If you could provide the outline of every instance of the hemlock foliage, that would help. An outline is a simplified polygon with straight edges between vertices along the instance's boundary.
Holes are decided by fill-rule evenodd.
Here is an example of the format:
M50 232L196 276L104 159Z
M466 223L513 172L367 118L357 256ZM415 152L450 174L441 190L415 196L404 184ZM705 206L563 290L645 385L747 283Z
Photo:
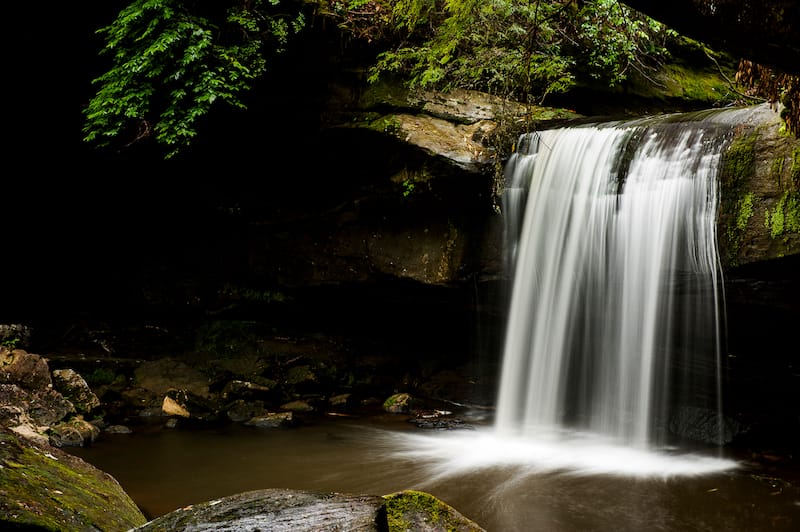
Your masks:
M113 23L97 31L104 36L106 44L102 52L113 55L113 67L94 81L100 88L85 110L85 140L101 146L126 146L150 136L167 148L166 157L174 156L196 136L198 120L205 116L216 102L224 102L235 107L244 108L241 97L266 70L268 55L283 52L291 34L299 32L304 25L303 13L294 8L289 15L277 11L281 0L255 0L212 2L169 0L135 0L121 11Z
M305 26L304 10L312 6L323 16L333 20L352 38L378 44L380 52L368 75L372 82L386 75L399 76L411 87L436 89L471 88L525 102L540 103L550 94L564 92L583 79L602 80L613 86L623 81L634 71L646 77L651 68L666 57L665 42L675 33L615 0L314 0L222 0L214 2L169 0L133 0L111 24L97 31L106 39L102 53L111 55L111 68L94 81L99 88L85 110L84 139L99 146L121 148L150 137L165 148L167 157L175 156L196 137L200 121L219 102L244 109L242 97L255 81L267 73L270 60L290 46L290 38Z

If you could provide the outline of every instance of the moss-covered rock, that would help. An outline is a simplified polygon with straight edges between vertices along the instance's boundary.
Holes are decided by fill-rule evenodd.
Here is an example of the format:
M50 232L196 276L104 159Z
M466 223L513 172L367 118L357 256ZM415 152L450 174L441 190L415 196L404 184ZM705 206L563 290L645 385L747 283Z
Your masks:
M720 177L720 199L719 222L720 249L724 267L729 268L800 253L800 180L798 176L800 165L800 140L784 133L778 112L768 110L764 105L765 111L756 112L757 120L744 122L738 126L724 155Z
M428 493L412 490L406 490L385 496L388 522L390 532L440 532L474 532L483 531L484 529L441 500Z
M396 393L386 399L382 406L384 411L391 413L409 413L413 407L415 402L414 398L409 393Z
M0 426L0 529L14 529L60 531L123 531L145 523L147 519L114 478L90 465L79 458L53 447L23 438Z

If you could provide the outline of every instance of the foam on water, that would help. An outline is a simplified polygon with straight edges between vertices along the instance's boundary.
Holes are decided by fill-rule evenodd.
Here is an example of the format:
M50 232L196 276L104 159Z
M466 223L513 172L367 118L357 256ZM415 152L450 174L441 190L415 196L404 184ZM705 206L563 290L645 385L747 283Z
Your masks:
M705 475L732 470L739 466L734 460L678 451L673 449L647 450L619 444L603 436L580 432L544 430L538 436L531 436L529 430L525 436L504 434L491 429L482 429L472 431L462 430L422 434L394 433L386 436L396 458L425 465L431 480L496 468L513 469L516 477L548 473L575 475L605 475L644 478L669 478Z

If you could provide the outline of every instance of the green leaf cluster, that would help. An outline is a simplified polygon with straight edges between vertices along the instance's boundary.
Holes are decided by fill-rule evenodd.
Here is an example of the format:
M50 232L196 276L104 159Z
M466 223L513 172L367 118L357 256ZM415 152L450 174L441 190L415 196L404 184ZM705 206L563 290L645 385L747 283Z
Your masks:
M370 80L374 82L386 74L395 74L404 77L412 88L450 89L456 87L477 89L523 101L541 103L549 94L565 92L582 80L603 79L613 86L623 82L634 71L645 74L667 56L666 41L676 35L659 23L632 10L615 0L529 0L390 0L395 30L403 36L398 45L381 53L370 71Z
M176 0L135 0L122 10L111 24L98 30L106 42L102 52L111 56L111 68L93 81L99 88L85 109L84 139L99 146L110 147L125 146L146 138L152 138L166 149L166 157L172 157L188 146L196 135L200 119L207 115L214 104L222 102L237 108L245 108L242 96L267 69L267 57L284 51L290 36L304 27L303 12L284 13L279 10L280 0L229 0L222 2L188 2Z

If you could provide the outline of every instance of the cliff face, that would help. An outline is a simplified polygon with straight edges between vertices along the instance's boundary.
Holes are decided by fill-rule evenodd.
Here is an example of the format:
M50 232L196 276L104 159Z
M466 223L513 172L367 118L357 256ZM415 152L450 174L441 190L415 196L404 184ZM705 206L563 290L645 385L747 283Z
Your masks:
M728 269L748 264L800 254L800 140L784 131L778 113L762 105L739 123L732 141L726 153L720 178L721 192L719 236L723 263Z
M358 268L347 266L344 274L327 271L322 276L325 280L352 279L355 272L371 271L429 284L454 285L474 278L485 279L502 277L502 214L497 203L503 184L500 169L510 153L496 153L499 131L507 123L527 124L513 132L503 132L510 138L519 131L554 127L580 117L574 112L503 102L477 92L409 94L384 88L371 90L350 102L348 117L327 131L336 145L363 148L347 159L359 162L369 158L377 183L383 182L382 193L362 200L360 209L350 208L341 223L325 224L326 238L338 243L317 248L330 257L362 261ZM723 121L734 126L730 142L724 154L721 173L718 236L724 270L799 254L800 244L800 140L785 132L778 112L765 104L726 112ZM370 220L363 205L382 203L381 216Z

